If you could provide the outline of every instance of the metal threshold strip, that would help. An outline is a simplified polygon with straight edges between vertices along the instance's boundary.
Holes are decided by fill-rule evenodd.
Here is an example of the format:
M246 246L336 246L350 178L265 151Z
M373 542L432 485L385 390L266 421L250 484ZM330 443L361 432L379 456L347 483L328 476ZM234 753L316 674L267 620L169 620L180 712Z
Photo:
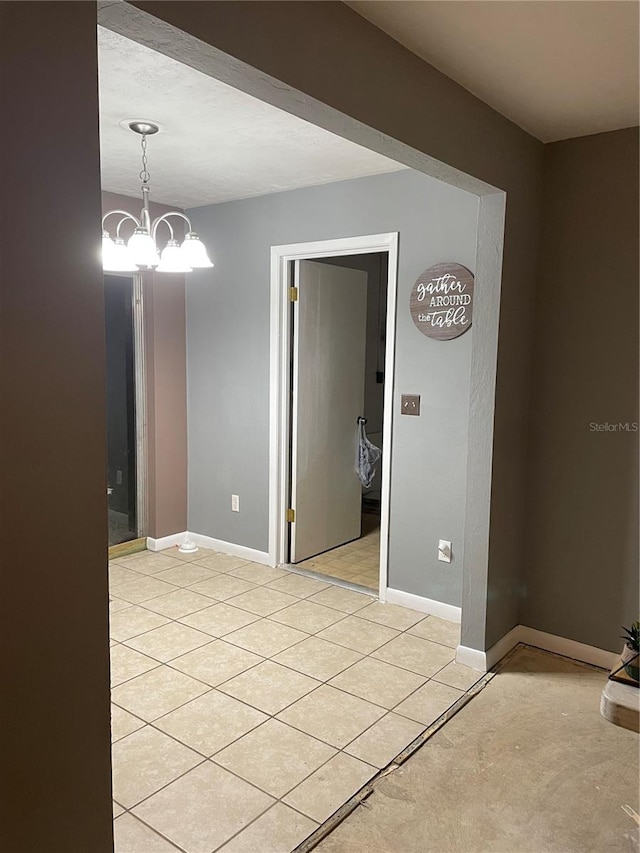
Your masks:
M291 572L295 574L330 583L333 585L341 587L345 589L367 595L375 599L378 599L378 591L361 585L350 582L334 576L312 571L307 569L303 569L296 565L284 563L277 567Z
M141 537L136 539L131 540L115 545L109 547L108 552L109 560L126 556L146 550L146 537Z
M488 672L483 676L462 696L446 711L439 717L395 758L389 765L381 770L306 839L291 852L294 853L309 853L373 793L377 782L395 771L441 728L486 687L489 682L504 666L511 657L522 644L518 644L515 648L498 663L494 669Z

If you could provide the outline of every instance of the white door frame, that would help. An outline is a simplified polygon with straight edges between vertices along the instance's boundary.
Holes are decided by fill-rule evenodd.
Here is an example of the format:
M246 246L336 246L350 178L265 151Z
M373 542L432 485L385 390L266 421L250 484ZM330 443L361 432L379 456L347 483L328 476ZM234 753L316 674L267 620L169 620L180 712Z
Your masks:
M385 602L387 588L390 499L391 443L393 410L398 251L398 232L387 233L277 246L271 247L270 364L269 514L269 562L273 567L285 563L288 532L286 518L288 500L289 450L289 413L290 353L291 333L289 291L291 284L291 262L297 260L311 260L327 257L388 252L388 269L383 432L379 598Z

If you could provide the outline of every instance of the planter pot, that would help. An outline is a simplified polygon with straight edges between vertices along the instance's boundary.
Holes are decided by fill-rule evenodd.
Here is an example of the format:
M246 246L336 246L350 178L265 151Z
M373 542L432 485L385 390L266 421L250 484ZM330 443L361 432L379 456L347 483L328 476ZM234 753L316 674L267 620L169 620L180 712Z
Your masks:
M624 669L629 676L636 681L640 681L640 670L639 665L640 661L638 652L633 649L627 644L625 644L621 656L621 660L624 665Z

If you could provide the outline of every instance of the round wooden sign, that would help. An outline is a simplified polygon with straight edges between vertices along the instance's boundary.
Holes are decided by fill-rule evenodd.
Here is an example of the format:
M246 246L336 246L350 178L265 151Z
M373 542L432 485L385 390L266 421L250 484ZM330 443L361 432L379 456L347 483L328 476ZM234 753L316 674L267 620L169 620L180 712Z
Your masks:
M463 334L472 324L474 277L472 273L460 264L452 263L442 263L430 267L419 276L411 292L410 303L411 316L417 328L426 336L439 340L450 340Z

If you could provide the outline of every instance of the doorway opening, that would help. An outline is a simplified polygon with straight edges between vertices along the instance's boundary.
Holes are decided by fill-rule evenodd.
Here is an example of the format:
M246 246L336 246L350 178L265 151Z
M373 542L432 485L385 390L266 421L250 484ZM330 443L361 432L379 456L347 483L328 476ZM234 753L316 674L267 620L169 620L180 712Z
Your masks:
M272 248L271 459L271 505L270 558L273 565L284 565L295 571L329 578L339 584L376 594L384 601L387 582L390 459L397 262L397 233L393 233ZM373 477L362 483L357 465L361 418L365 420L364 434L382 453Z
M388 252L294 261L293 278L297 298L291 302L292 351L290 457L290 505L296 517L289 525L289 564L377 592L379 582L381 485L380 458L374 459L382 448ZM363 445L365 457L359 465L359 444Z
M142 327L142 284L140 275L104 275L105 308L106 374L107 448L108 542L111 555L145 542L146 518L146 462L144 450L145 407L144 402L144 357Z

